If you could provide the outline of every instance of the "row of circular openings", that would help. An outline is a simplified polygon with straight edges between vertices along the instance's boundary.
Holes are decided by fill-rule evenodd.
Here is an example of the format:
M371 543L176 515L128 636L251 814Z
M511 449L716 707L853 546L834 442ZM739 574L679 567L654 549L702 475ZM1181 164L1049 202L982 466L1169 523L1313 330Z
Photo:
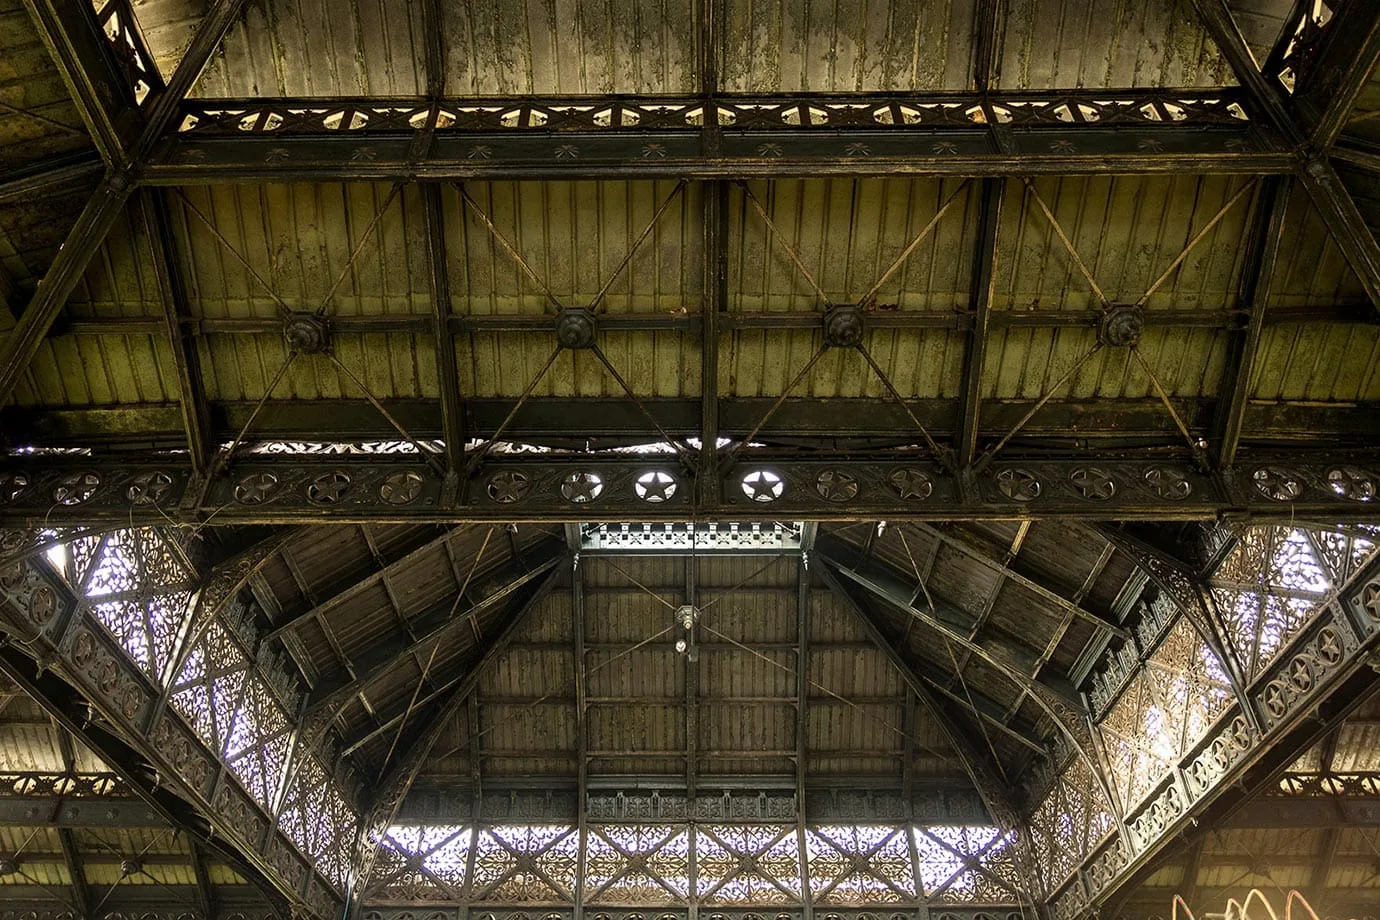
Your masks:
M82 504L91 499L101 488L103 481L100 475L93 471L77 471L62 475L50 491L51 498L57 505L74 506ZM174 485L174 478L164 471L151 471L137 474L125 489L125 498L133 505L146 505L157 504ZM29 476L21 472L0 475L0 504L11 502L26 492L31 484Z

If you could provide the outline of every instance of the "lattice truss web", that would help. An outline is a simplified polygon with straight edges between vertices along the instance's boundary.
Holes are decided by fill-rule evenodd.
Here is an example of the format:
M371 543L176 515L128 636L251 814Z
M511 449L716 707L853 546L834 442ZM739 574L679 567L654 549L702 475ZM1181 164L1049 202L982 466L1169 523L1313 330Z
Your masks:
M1114 821L1110 807L1087 762L1081 756L1074 756L1033 812L1029 822L1036 862L1045 874L1042 880L1045 890L1054 891L1072 874L1075 869L1113 829Z
M335 779L309 753L301 752L289 778L295 731L295 720L255 659L254 611L233 595L208 616L195 618L198 577L171 536L161 528L132 528L99 535L73 537L46 550L48 560L73 589L85 613L103 626L155 684L166 689L170 706L268 814L280 814L279 826L330 880L344 888L358 820Z
M368 897L383 902L562 903L648 907L694 903L709 906L800 905L807 886L813 904L845 907L919 902L1015 905L1025 900L1011 849L1013 837L993 827L840 825L800 828L793 824L590 824L581 845L579 829L567 825L495 826L472 828L455 825L403 825L391 827L382 842Z
M254 799L269 810L276 806L291 745L292 721L252 666L253 662L234 634L219 621L211 621L190 646L184 666L173 685L169 704L186 719L201 740L216 751Z
M49 548L45 554L55 570L68 582L84 609L113 636L150 679L161 686L167 684L174 650L187 624L197 583L196 575L173 540L157 528L133 528L100 535L79 536Z
M314 755L304 754L295 768L292 781L286 792L278 825L315 864L317 869L338 887L344 889L350 878L351 862L358 825L356 813L342 794L337 783Z
M1202 738L1232 702L1231 683L1219 660L1186 619L1181 617L1169 627L1155 649L1128 682L1098 727L1108 762L1111 782L1124 807L1130 809L1148 795L1181 757Z
M1377 527L1352 526L1344 530L1268 525L1248 528L1208 581L1221 614L1231 643L1251 679L1261 672L1309 620L1318 606L1377 550Z

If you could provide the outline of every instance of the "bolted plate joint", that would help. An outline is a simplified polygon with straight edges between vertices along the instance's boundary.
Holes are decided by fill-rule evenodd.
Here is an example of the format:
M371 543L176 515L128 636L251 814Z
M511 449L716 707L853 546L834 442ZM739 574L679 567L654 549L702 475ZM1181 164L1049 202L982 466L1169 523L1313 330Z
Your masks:
M836 305L827 311L823 318L824 344L829 347L856 347L862 343L864 328L863 312L857 305Z
M559 345L568 349L585 349L594 346L597 327L595 316L591 311L585 308L565 308L557 315L555 329Z
M1104 315L1099 326L1098 333L1099 342L1104 345L1114 347L1123 347L1132 346L1138 343L1145 324L1144 310L1139 305L1112 305Z
M311 313L295 312L285 319L283 332L285 341L290 351L295 353L314 354L326 351L329 345L329 323L325 318Z

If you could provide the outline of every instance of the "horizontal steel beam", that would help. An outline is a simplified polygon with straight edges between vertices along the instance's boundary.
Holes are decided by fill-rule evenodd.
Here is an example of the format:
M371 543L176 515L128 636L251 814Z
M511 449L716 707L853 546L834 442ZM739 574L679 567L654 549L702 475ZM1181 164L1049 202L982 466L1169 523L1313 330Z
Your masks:
M644 400L646 415L628 399L540 397L528 399L505 430L506 439L518 442L569 438L582 445L591 438L660 439L648 416L671 435L698 436L701 404L699 398L652 398ZM177 402L136 405L38 409L14 405L0 412L0 424L9 446L92 447L98 445L185 448L185 435ZM1171 416L1157 399L1053 399L1041 407L1020 432L1020 443L1067 449L1087 441L1177 443L1182 441ZM803 443L809 439L873 439L886 444L903 443L914 423L894 400L790 397L770 416L758 439L780 443ZM251 441L349 442L397 440L398 433L366 400L282 400L269 400L252 423ZM1364 447L1373 444L1374 404L1248 403L1244 405L1242 426L1248 444L1314 444L1321 435L1334 444ZM387 399L381 403L398 422L419 439L440 439L443 435L441 405L438 399ZM774 399L726 397L719 399L720 435L742 437L765 419ZM1031 399L983 399L978 431L984 442L1006 435L1037 403ZM909 399L907 408L935 436L951 437L958 431L960 409L953 399ZM467 431L481 439L495 432L517 403L511 399L468 399L462 406ZM222 445L233 441L255 410L252 401L211 402L211 439ZM1212 439L1218 399L1173 399L1173 406L1190 431Z
M971 477L953 475L914 447L862 456L747 451L721 473L722 503L698 499L695 473L669 454L493 454L450 496L443 494L443 476L415 454L277 454L246 457L220 469L203 490L194 489L184 455L116 454L99 457L35 454L8 458L0 468L0 522L7 526L52 526L79 523L162 524L215 517L217 524L427 521L431 522L681 520L838 520L1113 519L1206 520L1229 514L1262 520L1374 520L1371 498L1380 486L1380 463L1375 452L1295 450L1243 455L1237 472L1208 474L1161 451L1139 456L1010 456Z
M223 100L184 103L178 132L166 138L139 172L140 181L173 184L275 180L358 180L618 176L725 178L823 174L899 174L1014 175L1124 172L1272 173L1292 171L1297 160L1270 129L1251 119L1241 93L1231 89L983 94L890 94L681 97L619 97L424 99L353 99ZM419 157L414 139L424 133L431 139Z
M0 797L0 825L15 827L31 827L40 826L68 828L164 827L168 822L155 811L135 798L122 797L75 798L17 797Z

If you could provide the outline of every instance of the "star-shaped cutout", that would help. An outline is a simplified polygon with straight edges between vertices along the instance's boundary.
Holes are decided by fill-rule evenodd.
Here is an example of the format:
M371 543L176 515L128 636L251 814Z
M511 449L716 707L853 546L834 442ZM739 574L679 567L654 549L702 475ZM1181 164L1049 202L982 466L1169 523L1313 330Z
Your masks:
M769 502L775 500L782 492L783 486L779 477L765 471L759 471L746 476L742 481L743 487L749 498L758 502Z
M832 470L827 470L820 473L816 485L819 494L828 501L842 502L854 498L858 491L858 484L856 479L848 473Z
M1380 622L1380 582L1368 584L1365 588L1362 595L1362 606L1366 609L1373 620Z
M673 477L664 472L658 471L645 474L639 478L636 484L636 490L640 498L651 503L659 503L669 500L675 493L677 484Z
M902 500L922 500L929 497L933 490L933 485L928 476L919 470L913 469L902 469L894 472L890 477L890 482Z
M492 476L489 480L487 488L490 497L495 501L501 503L513 503L520 500L526 493L529 482L528 478L525 474L515 471L502 471Z
M562 485L562 493L569 501L580 503L591 501L599 495L603 487L601 478L594 474L586 472L577 472L567 475Z

